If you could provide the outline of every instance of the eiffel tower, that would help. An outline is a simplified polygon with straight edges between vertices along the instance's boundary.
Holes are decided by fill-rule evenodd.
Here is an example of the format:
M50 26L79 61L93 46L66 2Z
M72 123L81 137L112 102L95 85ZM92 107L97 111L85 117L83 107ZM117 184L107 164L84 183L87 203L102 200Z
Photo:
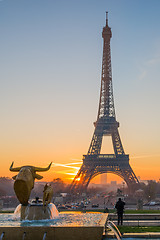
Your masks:
M100 95L99 108L98 112L97 121L94 123L95 129L87 155L83 155L83 163L81 167L70 186L70 192L81 192L85 191L88 185L93 178L100 174L107 173L112 173L117 175L121 177L126 183L131 193L139 184L139 182L129 163L129 155L125 154L120 137L118 129L120 123L116 121L115 109L114 104L112 84L111 58L110 42L112 35L111 29L108 25L108 11L106 14L106 25L103 29L102 35L103 39L103 52L102 67L101 84ZM103 136L107 135L112 137L113 148L114 150L114 154L100 154Z

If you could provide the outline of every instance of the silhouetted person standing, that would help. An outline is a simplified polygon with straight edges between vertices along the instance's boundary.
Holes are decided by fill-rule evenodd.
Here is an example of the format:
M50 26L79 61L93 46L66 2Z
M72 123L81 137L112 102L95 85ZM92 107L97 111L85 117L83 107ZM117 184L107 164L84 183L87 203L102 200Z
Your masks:
M117 208L118 222L118 226L121 222L121 226L123 223L123 218L124 208L125 202L122 201L120 197L115 206L116 210Z

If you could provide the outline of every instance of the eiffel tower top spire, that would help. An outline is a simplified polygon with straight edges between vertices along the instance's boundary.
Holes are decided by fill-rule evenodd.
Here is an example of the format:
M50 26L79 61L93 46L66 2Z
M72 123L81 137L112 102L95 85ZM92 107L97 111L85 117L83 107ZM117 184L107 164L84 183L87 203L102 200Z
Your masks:
M108 22L108 12L106 12L106 25L107 26L103 27L102 37L105 38L106 38L107 34L110 39L112 36L111 28L109 27Z
M102 33L103 43L103 49L102 66L101 85L100 95L99 108L98 113L97 120L103 117L104 118L108 118L112 117L115 118L115 112L113 95L112 82L112 78L111 59L111 55L110 42L112 35L111 29L108 25L108 12L106 12L106 25L103 29Z
M108 12L106 10L106 26L108 26Z

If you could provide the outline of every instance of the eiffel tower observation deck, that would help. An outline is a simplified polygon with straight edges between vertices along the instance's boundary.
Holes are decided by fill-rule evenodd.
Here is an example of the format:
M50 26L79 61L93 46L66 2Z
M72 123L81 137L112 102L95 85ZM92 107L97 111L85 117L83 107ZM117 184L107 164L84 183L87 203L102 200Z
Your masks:
M116 121L116 117L114 103L112 83L111 55L110 42L112 35L111 29L108 25L108 13L106 13L106 24L102 31L103 45L102 71L101 76L101 82L100 97L98 113L97 119L94 124L95 128L89 149L87 155L83 155L83 163L80 169L74 179L70 187L71 191L81 192L85 191L91 180L95 177L100 174L107 173L111 173L115 174L119 176L125 181L131 193L133 191L139 186L139 182L129 163L129 155L125 154L118 130L119 126L119 122ZM114 150L114 154L100 154L102 144L103 136L111 136Z

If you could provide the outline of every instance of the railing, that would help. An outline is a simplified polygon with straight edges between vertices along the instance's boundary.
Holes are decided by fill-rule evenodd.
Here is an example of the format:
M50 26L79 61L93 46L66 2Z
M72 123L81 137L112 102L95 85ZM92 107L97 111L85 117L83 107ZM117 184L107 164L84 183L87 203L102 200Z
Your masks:
M113 154L96 154L98 155L94 154L96 155L83 155L83 160L88 160L92 159L90 160L96 159L94 160L98 159L96 160L101 159L113 159L118 160L116 159L120 160L122 159L123 160L127 160L128 162L129 158L129 155L127 154L121 154L117 155Z
M121 234L119 230L115 224L110 220L107 219L106 223L105 224L105 235L107 235L107 228L109 228L112 232L113 230L113 232L115 235L117 239L117 240L121 240L122 235Z
M114 154L102 154L98 155L98 158L116 158L116 155Z

